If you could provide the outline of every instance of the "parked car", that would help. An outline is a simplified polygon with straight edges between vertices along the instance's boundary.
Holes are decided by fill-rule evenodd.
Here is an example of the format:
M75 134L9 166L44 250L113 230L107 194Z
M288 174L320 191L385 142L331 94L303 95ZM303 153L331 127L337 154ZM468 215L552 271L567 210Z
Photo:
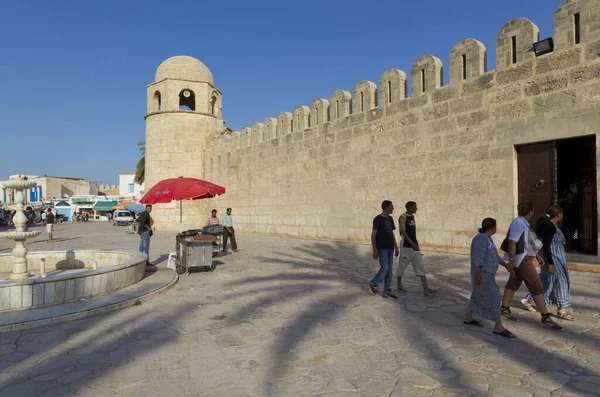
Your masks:
M118 210L114 212L113 217L113 226L115 226L126 225L134 220L132 213L128 211L124 210Z

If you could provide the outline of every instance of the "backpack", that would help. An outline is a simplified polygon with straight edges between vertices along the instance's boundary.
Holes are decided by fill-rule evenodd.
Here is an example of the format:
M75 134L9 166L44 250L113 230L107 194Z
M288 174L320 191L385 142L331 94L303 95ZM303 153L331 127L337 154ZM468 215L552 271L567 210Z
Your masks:
M523 233L517 242L516 247L516 254L522 254L525 252L525 248L524 233ZM501 251L508 252L508 246L510 231L510 227L509 229L506 236L500 247Z

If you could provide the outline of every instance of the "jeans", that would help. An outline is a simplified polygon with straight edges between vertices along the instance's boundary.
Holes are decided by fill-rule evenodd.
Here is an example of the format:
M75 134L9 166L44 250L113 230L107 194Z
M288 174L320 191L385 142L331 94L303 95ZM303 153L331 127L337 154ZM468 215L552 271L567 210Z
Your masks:
M145 231L140 234L141 242L140 240L139 252L143 253L149 256L150 238L150 233L149 231Z
M380 269L376 275L370 283L373 287L377 287L383 279L384 283L384 287L383 294L387 294L391 292L391 284L393 273L393 267L394 249L379 249L378 252L380 267Z

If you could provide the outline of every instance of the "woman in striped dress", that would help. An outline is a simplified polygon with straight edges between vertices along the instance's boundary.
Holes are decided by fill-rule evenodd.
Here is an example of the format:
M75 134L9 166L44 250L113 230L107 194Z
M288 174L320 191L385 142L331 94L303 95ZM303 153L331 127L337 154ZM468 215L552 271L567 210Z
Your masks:
M570 299L570 280L565 255L565 246L566 240L564 235L558 226L563 218L563 210L558 206L552 206L547 211L546 216L541 219L538 224L538 235L542 240L543 244L542 253L545 263L540 272L540 277L544 287L544 298L547 305L553 304L557 306L557 316L562 319L572 321L576 319L565 310L571 306ZM529 294L526 299L531 303L532 299Z

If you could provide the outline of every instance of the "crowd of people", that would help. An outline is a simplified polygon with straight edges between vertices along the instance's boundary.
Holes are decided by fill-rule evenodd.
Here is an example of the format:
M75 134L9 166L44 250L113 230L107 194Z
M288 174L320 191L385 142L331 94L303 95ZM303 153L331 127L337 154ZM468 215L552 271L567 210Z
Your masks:
M474 316L494 322L493 334L508 338L515 338L514 334L503 326L502 320L519 321L511 312L511 301L523 282L530 293L521 302L528 311L540 311L542 325L554 331L562 331L562 327L555 322L552 317L570 321L576 320L567 310L570 306L570 281L565 255L566 238L560 228L564 215L563 209L556 205L549 207L534 225L530 225L535 213L532 203L527 202L518 203L518 216L510 224L507 235L499 249L505 253L501 257L492 237L497 231L496 219L484 218L478 233L472 240L470 248L472 293L463 320L464 324L477 327L484 327ZM416 232L415 214L417 210L417 204L411 200L405 204L406 212L399 217L401 243L397 244L395 222L391 215L394 210L393 202L386 200L382 202L382 212L374 218L371 237L374 259L379 259L380 269L369 283L369 292L374 295L379 294L379 285L383 282L382 297L390 299L399 299L392 291L393 267L394 256L398 257L397 289L403 292L402 279L409 262L413 268L416 276L420 277L425 296L434 296L436 290L429 288ZM509 275L502 295L496 281L496 272L501 265ZM548 305L558 306L556 315L549 312ZM536 266L542 267L539 274Z

